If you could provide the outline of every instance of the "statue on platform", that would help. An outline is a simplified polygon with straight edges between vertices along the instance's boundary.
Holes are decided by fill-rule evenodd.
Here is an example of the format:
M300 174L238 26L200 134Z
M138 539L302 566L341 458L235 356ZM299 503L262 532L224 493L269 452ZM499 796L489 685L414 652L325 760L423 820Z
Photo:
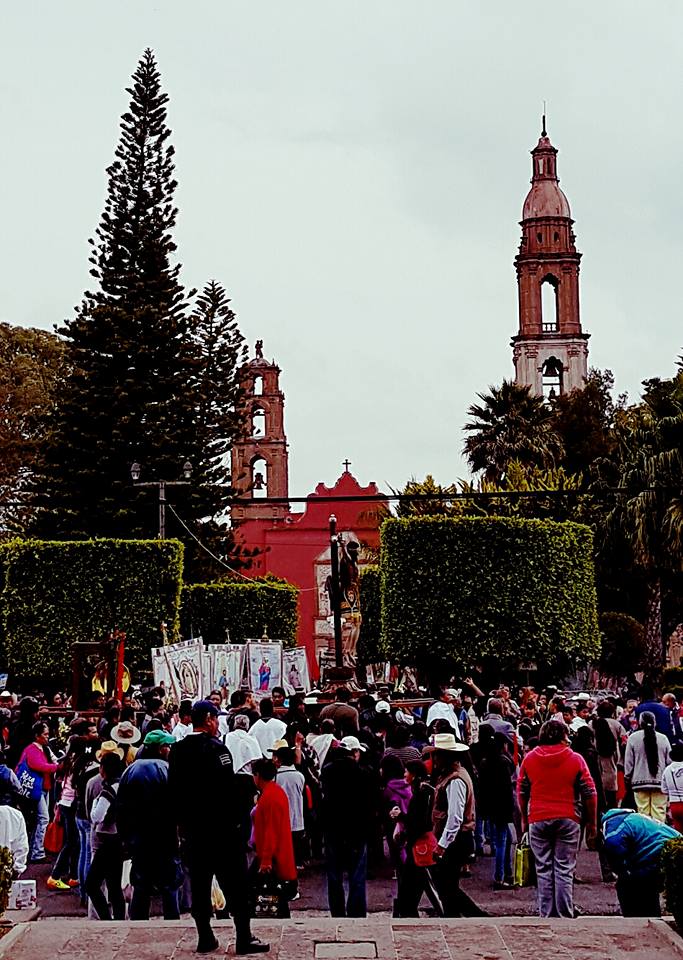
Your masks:
M356 652L362 619L360 605L360 598L359 543L353 540L346 544L340 539L340 561L339 574L341 594L341 600L340 607L343 620L342 631L342 642L343 658L345 666L356 666Z
M256 341L255 348L255 359L263 359L263 340L261 339Z

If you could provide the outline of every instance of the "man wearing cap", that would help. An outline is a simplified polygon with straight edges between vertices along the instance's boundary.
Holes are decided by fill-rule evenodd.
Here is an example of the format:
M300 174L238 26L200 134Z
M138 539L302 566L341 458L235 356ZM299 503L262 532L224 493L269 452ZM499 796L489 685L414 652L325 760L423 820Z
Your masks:
M131 881L133 892L130 907L130 920L149 920L152 889L157 888L161 892L164 920L179 919L178 892L182 879L175 818L168 786L168 758L171 745L176 742L173 735L164 730L154 730L147 733L143 745L144 757L136 760L125 770L120 782L117 797L117 826L120 837L132 860Z
M434 722L438 719L444 720L448 723L456 737L459 735L459 727L454 705L459 696L458 691L452 688L439 687L438 692L438 698L430 707L427 714L426 722L428 730L431 734Z
M321 777L322 795L322 823L325 845L329 909L333 917L363 917L367 915L366 895L367 845L373 820L374 804L369 776L359 762L362 753L367 749L355 736L346 736L341 740L338 749L330 751L330 759L323 768ZM345 898L343 881L345 873L348 878L348 897Z
M219 948L211 927L211 887L214 874L227 900L234 921L236 934L235 951L238 955L267 952L269 946L252 936L249 917L248 886L245 827L250 811L239 798L230 750L217 739L219 727L218 710L212 702L204 700L194 704L191 719L194 732L172 746L169 759L169 785L173 807L190 876L193 915L198 931L197 953L209 953Z
M434 880L442 905L445 917L469 917L487 915L460 888L460 880L463 868L473 856L475 851L474 834L476 819L474 791L472 781L468 773L460 764L460 757L469 750L468 746L460 741L451 733L436 733L432 745L425 747L424 753L433 755L433 779L435 786L434 804L432 812L433 829L437 844L434 856L437 862L434 872Z

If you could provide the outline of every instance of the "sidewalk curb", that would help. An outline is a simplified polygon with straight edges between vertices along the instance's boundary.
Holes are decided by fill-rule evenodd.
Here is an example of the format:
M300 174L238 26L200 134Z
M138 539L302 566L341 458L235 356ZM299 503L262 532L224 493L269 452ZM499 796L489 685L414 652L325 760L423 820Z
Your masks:
M29 922L22 922L13 926L9 933L0 938L0 958L11 957L7 949L16 944L23 935L28 927Z

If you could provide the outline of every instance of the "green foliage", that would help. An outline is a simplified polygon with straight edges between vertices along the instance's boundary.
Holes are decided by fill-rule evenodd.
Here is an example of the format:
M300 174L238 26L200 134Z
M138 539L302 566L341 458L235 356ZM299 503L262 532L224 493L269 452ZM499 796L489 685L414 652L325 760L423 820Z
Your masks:
M638 620L624 613L608 611L600 614L599 623L602 640L602 646L599 664L601 670L613 676L623 677L630 676L644 667L647 652L644 627Z
M6 847L2 846L0 849L0 917L2 917L7 909L11 892L14 857L10 850Z
M662 847L660 862L664 883L664 889L667 912L673 915L679 932L683 932L683 836L668 840Z
M683 666L674 666L663 669L662 676L662 686L668 691L675 687L683 687Z
M626 403L626 395L620 395L615 401L612 396L614 385L614 376L610 370L591 369L583 387L560 395L553 402L553 427L563 442L564 452L562 463L568 473L587 475L595 460L611 458L615 453L617 445L615 426L623 414Z
M126 632L126 662L133 670L149 668L149 649L161 643L160 624L166 622L170 638L177 638L184 548L176 541L156 541L96 540L72 542L24 541L7 545L0 553L7 560L5 588L2 597L2 615L4 634L3 666L15 676L43 678L49 675L64 681L71 673L71 643L76 640L102 640L114 626Z
M467 433L463 451L473 472L482 474L487 481L499 483L505 476L511 462L516 461L525 469L553 467L560 462L563 454L562 443L554 428L552 411L544 402L543 398L532 394L529 387L505 380L500 387L489 387L489 393L477 395L483 403L470 406L467 412L472 419L463 427Z
M425 666L454 662L467 669L485 657L495 657L501 665L529 659L551 663L564 655L571 658L597 657L600 647L597 617L591 531L583 525L511 518L462 518L389 519L383 524L381 561L382 639L393 659Z
M362 568L360 574L360 602L362 619L357 651L359 662L364 663L373 663L382 662L385 658L385 652L382 645L381 632L381 609L380 570L378 565L370 565Z
M294 646L297 627L297 589L291 585L274 577L266 580L249 583L224 580L214 583L191 584L183 587L181 607L181 627L183 636L202 636L204 643L242 642L248 639L260 638L266 628L269 638L282 641L284 646Z
M406 496L416 497L411 501L399 501L396 510L396 516L401 517L433 515L452 515L459 512L457 506L449 499L458 495L458 490L454 484L444 487L436 483L432 475L428 473L423 481L418 481L413 477L399 493ZM428 497L428 499L418 499L422 497ZM442 494L444 499L438 499Z

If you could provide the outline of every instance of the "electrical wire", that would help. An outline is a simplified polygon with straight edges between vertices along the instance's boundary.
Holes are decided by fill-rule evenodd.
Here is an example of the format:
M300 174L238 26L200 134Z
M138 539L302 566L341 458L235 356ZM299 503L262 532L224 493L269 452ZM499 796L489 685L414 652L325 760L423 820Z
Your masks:
M247 581L276 590L283 589L281 585L270 584L264 581L248 576L235 568L230 566L217 556L199 539L185 522L179 515L171 503L167 502L166 506L185 530L201 548L214 560L231 573ZM318 589L317 587L307 588L297 588L299 593L310 592Z

